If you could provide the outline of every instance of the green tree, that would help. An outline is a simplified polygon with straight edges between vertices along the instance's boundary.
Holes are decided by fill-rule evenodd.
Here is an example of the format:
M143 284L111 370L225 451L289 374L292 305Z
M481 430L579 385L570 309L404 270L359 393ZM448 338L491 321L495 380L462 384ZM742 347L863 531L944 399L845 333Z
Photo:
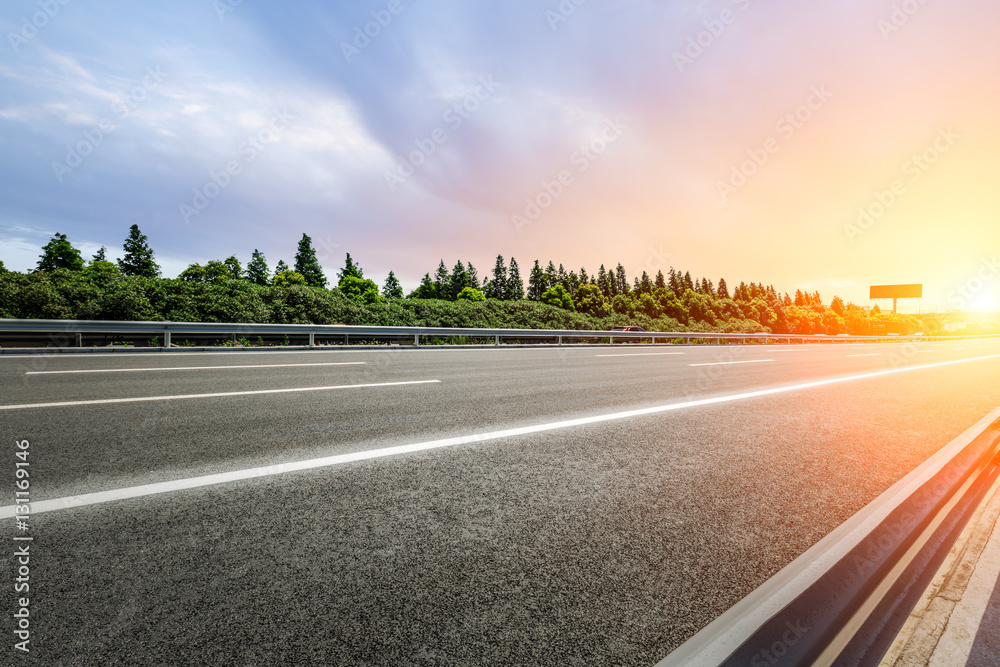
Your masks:
M246 277L249 281L258 285L264 286L268 284L270 274L265 257L258 249L254 249L251 259L246 268Z
M443 299L448 298L450 290L450 276L442 258L440 261L434 277L434 283L436 288L437 298Z
M545 274L540 265L540 261L536 259L529 275L528 290L528 299L534 301L542 301L542 296L548 287Z
M407 298L416 299L434 299L438 298L437 286L431 278L429 274L425 273L418 288L409 294Z
M519 266L515 258L511 257L508 274L507 285L505 293L506 300L514 300L519 301L523 299L524 289L524 284L519 271Z
M467 286L458 294L456 300L466 300L475 302L484 301L486 297L481 291L470 286Z
M297 252L294 259L295 271L300 274L305 278L307 284L314 287L325 288L328 282L318 261L316 256L316 252L312 245L312 239L304 233L298 244Z
M274 267L274 278L271 279L271 283L274 284L274 280L277 278L279 273L286 273L290 270L287 265L283 259L278 259L278 265Z
M241 263L235 255L233 255L223 261L228 271L229 275L228 277L232 279L240 279L243 275L243 271Z
M728 289L726 282L724 278L720 278L717 289L717 294L718 298L723 299L729 299L730 297Z
M654 284L656 288L662 289L666 289L666 284L665 277L662 270L658 270L655 280Z
M605 299L599 287L595 284L588 284L579 286L576 297L576 306L578 311L583 312L596 317L603 317L607 315Z
M68 269L74 271L82 271L85 265L80 252L69 243L65 234L56 233L52 238L43 248L36 268L37 272L50 272L60 269Z
M546 304L562 308L566 310L575 310L573 299L567 290L561 285L558 284L547 289L542 296L541 301Z
M274 275L273 285L280 287L286 287L296 285L306 285L306 278L296 271L291 271L286 269L278 272Z
M495 265L492 272L492 279L489 284L489 286L485 293L488 298L500 300L505 300L507 297L507 270L503 256L498 254Z
M154 260L154 252L149 245L147 237L140 231L138 225L134 224L130 227L129 235L123 245L124 257L117 262L122 274L126 276L136 276L150 278L157 278L160 274L160 267Z
M345 297L355 302L368 304L379 303L383 303L383 298L378 291L378 287L374 281L350 275L342 278L338 284L338 288Z
M451 300L456 300L460 292L466 287L471 287L470 280L465 266L460 259L452 270L448 293Z
M114 280L120 278L121 274L116 264L108 261L94 259L82 270L82 275L93 284L104 287Z
M630 289L625 268L618 262L615 273L615 277L619 294L627 295L630 291Z
M559 283L559 279L558 272L553 262L550 259L545 270L545 290Z
M350 254L346 252L345 267L338 272L338 285L344 278L349 276L361 279L364 279L362 268L354 262Z
M385 298L394 299L398 299L403 298L403 290L398 280L392 271L390 271L382 289L382 293Z
M92 258L92 262L97 261L106 261L106 250L105 246L101 246L97 253L94 254Z

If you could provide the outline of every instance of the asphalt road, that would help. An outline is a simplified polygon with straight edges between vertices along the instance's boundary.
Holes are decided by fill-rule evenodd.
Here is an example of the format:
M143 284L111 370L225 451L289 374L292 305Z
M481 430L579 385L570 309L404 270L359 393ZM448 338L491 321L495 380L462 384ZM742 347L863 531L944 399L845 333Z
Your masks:
M11 664L245 664L652 665L1000 403L1000 342L967 341L911 345L644 346L471 350L447 349L0 357L0 414L7 503L14 497L16 440L29 439L32 502L330 456L553 423L708 399L719 402L560 427L431 449L31 515L31 653L16 652L11 614L3 616ZM5 606L15 608L15 561L5 548ZM7 545L19 532L4 518Z

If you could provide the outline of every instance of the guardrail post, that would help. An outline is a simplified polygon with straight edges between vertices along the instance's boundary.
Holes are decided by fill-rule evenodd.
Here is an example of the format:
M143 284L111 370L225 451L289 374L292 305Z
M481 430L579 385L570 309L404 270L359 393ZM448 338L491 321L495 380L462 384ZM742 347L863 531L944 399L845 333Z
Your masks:
M345 333L344 336L344 344L345 346L349 344L349 334Z
M501 344L500 341L500 337L501 336L497 335L495 337L495 343L494 341L495 346L499 346Z
M171 348L171 331L164 331L164 339L163 348Z
M420 342L419 341L419 334L414 334L414 346L419 346Z
M314 332L310 332L309 337L309 346L310 348L314 348L316 346L315 341L315 334Z
M560 347L562 344L562 339L563 337L561 335L557 337L557 343Z
M76 347L83 347L82 340L82 333L76 333L75 335L75 339Z

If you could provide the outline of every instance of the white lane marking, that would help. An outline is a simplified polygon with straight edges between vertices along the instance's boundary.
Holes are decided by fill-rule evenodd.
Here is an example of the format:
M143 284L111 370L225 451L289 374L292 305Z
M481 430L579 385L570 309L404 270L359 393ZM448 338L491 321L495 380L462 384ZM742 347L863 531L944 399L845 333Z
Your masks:
M108 404L190 399L256 395L350 389L441 383L441 380L423 380L421 381L407 381L330 386L276 389L180 395L139 397L88 400L48 403L0 405L0 410L10 410Z
M193 367L161 367L139 368L104 369L73 370L55 371L27 371L24 375L63 374L94 373L125 372L140 372L194 370L242 369L251 368L271 368L294 367L325 366L358 365L363 365L367 362L320 362L316 363L282 364L240 365Z
M344 463L369 460L460 445L469 444L649 415L684 409L737 401L859 380L999 358L1000 354L976 358L941 362L919 366L912 366L816 381L725 396L715 397L562 421L365 451L177 480L41 501L31 503L31 513L35 514L123 499L140 497L249 479L332 466ZM0 519L15 517L16 506L0 506Z
M622 357L645 356L654 356L677 355L683 355L683 352L661 352L659 353L635 353L603 354L593 355L596 357Z
M775 361L770 359L761 359L759 360L731 361L723 362L702 363L694 364L689 364L687 365L693 367L700 366L711 366L724 365L743 364L771 362Z
M859 357L876 356L880 356L880 353L866 353L862 354L851 354L845 355L848 357Z
M242 350L226 352L202 352L198 351L186 352L131 352L109 353L71 353L47 352L28 354L0 354L0 359L32 359L41 357L48 360L61 359L83 359L103 357L112 357L122 359L129 357L142 358L163 359L176 356L229 356L279 354L289 355L296 354L344 353L378 351L392 348L388 346L382 346L369 349L317 349L258 351Z

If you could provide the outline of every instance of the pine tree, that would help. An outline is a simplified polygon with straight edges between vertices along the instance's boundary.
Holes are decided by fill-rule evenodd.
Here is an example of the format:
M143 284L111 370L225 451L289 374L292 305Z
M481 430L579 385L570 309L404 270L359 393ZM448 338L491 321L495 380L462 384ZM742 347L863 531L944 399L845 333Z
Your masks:
M597 284L605 298L609 298L612 296L610 283L608 279L608 275L603 264L601 264L597 276Z
M477 269L470 262L466 262L466 273L468 277L468 286L474 289L480 290L481 287Z
M93 262L100 261L106 261L106 250L105 246L101 246L97 253L93 254L92 260Z
M505 294L505 299L518 301L523 299L524 291L524 286L523 281L520 275L519 268L515 258L511 257Z
M581 267L579 274L579 281L580 285L588 284L591 280L590 276L589 276L585 267Z
M264 256L258 249L254 249L251 259L246 268L245 276L250 282L263 286L268 284L269 270Z
M655 280L655 287L662 289L666 289L666 284L665 277L662 270L658 270Z
M469 286L469 278L463 262L460 259L453 268L450 281L448 295L451 300L457 300L459 294L464 288Z
M434 277L434 283L436 287L437 294L437 298L446 299L448 296L450 289L450 276L446 267L444 264L442 259L439 264Z
M152 278L160 277L160 266L154 262L154 251L149 247L147 237L140 232L138 225L134 224L130 227L129 235L123 245L125 256L117 262L122 274L126 276L136 276Z
M616 279L619 293L627 295L630 290L626 272L623 266L619 262L616 268Z
M294 261L295 271L304 277L307 285L322 288L326 287L328 282L317 259L316 252L312 245L312 239L304 233L300 239Z
M348 276L364 280L362 268L354 262L349 253L346 253L345 265L343 269L338 272L338 285L346 277Z
M492 279L489 284L489 288L485 291L488 298L503 300L507 299L507 269L502 255L498 255L492 273Z
M528 299L535 301L541 301L542 296L547 289L547 282L545 274L540 265L540 261L536 259L529 275L528 292Z
M557 284L561 285L568 291L570 292L569 277L562 263L560 263L556 274Z
M683 285L685 289L689 289L693 291L695 288L695 286L689 271L684 273L683 281Z
M289 272L289 268L287 264L286 264L284 260L279 260L275 268L274 277L276 277L280 274Z
M554 263L550 260L545 270L545 275L546 289L553 287L558 283L558 273Z
M639 291L643 293L648 294L652 292L653 285L648 273L644 270L642 273L641 280L639 284Z
M68 269L74 271L82 271L85 265L80 252L69 243L65 234L56 233L52 238L42 249L42 255L40 255L36 270L40 272L49 272L59 269Z
M672 267L669 268L669 280L668 284L670 291L677 295L678 295L683 291L682 282L678 272Z
M720 278L717 290L717 294L720 299L726 299L730 298L727 285L724 278Z
M394 299L399 299L403 298L403 290L398 280L392 271L390 271L386 279L382 289L382 294L385 298Z

